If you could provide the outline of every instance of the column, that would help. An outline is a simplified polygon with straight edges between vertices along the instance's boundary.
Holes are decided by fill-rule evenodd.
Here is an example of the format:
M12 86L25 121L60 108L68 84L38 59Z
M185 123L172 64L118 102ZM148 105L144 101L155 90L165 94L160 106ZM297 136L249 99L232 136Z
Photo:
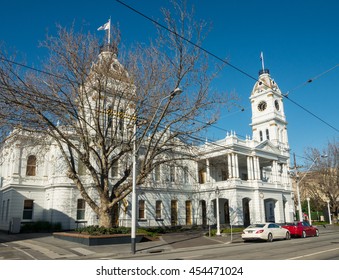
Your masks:
M254 159L254 170L255 178L256 180L260 180L261 179L260 176L260 168L259 157L255 156Z
M234 178L238 177L236 175L236 169L235 154L233 153L231 154L232 160L232 170L233 178Z
M235 177L238 178L239 178L239 169L238 158L238 154L234 154L235 162Z
M282 182L282 184L287 184L288 182L288 174L287 165L285 164L284 163L282 167L283 167Z
M232 165L232 159L231 154L227 154L228 160L228 168L229 178L233 178L233 175L232 170L233 172Z
M251 157L247 156L247 168L248 176L248 180L253 180L252 174L251 161Z
M11 161L13 167L12 172L13 173L9 175L20 175L21 172L20 171L22 156L21 157L22 151L22 150L17 144L14 151L14 158L13 156L14 161Z
M278 170L277 161L273 161L272 164L272 177L273 183L276 183L278 180L278 176L277 174Z
M206 182L210 182L210 170L209 159L206 159Z

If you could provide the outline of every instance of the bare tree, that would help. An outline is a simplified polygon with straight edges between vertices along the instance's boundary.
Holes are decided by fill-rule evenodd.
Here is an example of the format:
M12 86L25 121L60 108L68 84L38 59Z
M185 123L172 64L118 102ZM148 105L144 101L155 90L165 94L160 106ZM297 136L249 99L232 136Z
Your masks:
M315 148L309 148L306 153L307 158L309 159L312 165L309 171L306 175L302 183L302 192L304 197L307 196L311 198L316 204L317 211L323 209L329 201L332 214L336 216L339 210L339 142L335 140L328 142L327 146L322 150Z
M137 184L142 185L157 166L185 160L194 160L195 156L191 145L195 136L217 120L217 105L233 103L235 97L224 93L220 94L211 90L211 84L219 68L210 67L206 55L199 49L181 39L180 35L200 45L203 40L204 23L195 22L192 13L183 5L174 4L175 15L164 9L164 18L168 25L175 33L164 33L159 29L159 38L146 47L138 46L117 56L120 37L119 30L115 29L113 43L101 47L95 36L60 27L57 36L49 36L41 45L49 50L49 56L45 63L42 71L33 71L20 67L2 53L0 69L0 103L4 109L1 120L10 120L9 124L18 131L29 131L39 135L39 143L53 144L57 145L64 161L67 165L67 175L73 182L87 203L99 217L99 225L106 227L114 225L115 206L131 192L131 183L133 143L139 153L138 163ZM118 167L118 171L113 177L112 173Z

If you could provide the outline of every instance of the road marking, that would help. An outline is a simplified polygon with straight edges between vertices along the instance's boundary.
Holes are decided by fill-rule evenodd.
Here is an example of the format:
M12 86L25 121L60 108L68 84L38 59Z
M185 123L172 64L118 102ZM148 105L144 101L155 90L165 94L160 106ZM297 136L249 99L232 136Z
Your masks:
M204 238L218 242L222 244L228 244L232 242L229 241L225 242L221 240L215 239L205 236L203 236Z
M30 248L31 249L39 252L43 254L52 259L55 259L64 258L77 256L75 254L63 255L58 254L58 253L51 250L35 244L27 242L21 241L15 241L17 242L12 242L21 246Z
M39 260L27 252L19 248L15 247L12 248L16 250L17 250L25 254L35 260Z
M5 247L9 247L9 245L8 244L0 243L1 245Z
M337 250L339 250L339 248L333 248L335 249L331 249L318 252L310 254L308 254L292 258L286 259L289 260L293 260L305 257L308 257L320 254L329 252Z
M71 250L75 251L81 254L87 256L87 255L96 254L94 253L96 252L92 251L82 248L78 247L80 248L71 248Z

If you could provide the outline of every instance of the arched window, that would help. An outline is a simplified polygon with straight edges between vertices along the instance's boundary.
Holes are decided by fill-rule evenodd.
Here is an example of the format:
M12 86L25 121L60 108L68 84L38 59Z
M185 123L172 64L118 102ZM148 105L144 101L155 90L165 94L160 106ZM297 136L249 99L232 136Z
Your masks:
M26 175L27 176L36 176L36 156L32 155L30 155L27 160Z

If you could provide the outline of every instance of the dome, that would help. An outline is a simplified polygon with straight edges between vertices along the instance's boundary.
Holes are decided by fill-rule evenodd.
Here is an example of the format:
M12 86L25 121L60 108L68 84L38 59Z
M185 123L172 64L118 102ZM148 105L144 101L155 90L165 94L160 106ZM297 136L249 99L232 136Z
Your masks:
M252 96L253 95L269 90L271 90L278 91L280 94L280 90L276 82L271 77L268 69L264 69L259 71L259 77L253 88L252 92Z

